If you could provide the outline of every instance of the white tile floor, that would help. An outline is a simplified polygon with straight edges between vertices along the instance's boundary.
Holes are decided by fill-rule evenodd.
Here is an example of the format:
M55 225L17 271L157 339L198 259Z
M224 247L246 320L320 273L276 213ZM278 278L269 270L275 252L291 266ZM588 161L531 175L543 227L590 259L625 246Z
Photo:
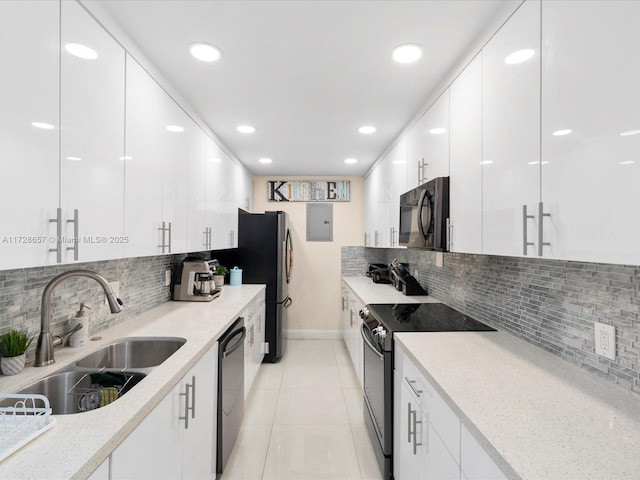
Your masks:
M363 418L362 394L347 351L342 341L318 340L290 340L284 358L277 364L263 364L248 395L244 420L240 435L223 476L222 480L316 480L381 480Z

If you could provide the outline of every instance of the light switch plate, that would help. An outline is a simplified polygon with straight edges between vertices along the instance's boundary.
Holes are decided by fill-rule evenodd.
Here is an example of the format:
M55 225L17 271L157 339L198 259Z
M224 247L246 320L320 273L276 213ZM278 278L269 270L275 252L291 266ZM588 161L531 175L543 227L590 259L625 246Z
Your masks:
M165 273L165 281L164 285L166 286L170 286L171 284L171 270L166 270Z
M600 355L612 360L616 359L615 326L595 322L594 328L595 336L594 340L595 342L595 350L596 354Z
M436 252L436 267L443 267L443 253L441 252Z

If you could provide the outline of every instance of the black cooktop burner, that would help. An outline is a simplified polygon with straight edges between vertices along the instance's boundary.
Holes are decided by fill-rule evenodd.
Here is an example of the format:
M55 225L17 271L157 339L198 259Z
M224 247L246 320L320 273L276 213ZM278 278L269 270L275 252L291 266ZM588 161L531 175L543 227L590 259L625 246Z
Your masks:
M425 303L421 304L369 304L368 308L375 318L383 324L391 332L434 332L457 331L495 331L495 329L444 304L438 303Z

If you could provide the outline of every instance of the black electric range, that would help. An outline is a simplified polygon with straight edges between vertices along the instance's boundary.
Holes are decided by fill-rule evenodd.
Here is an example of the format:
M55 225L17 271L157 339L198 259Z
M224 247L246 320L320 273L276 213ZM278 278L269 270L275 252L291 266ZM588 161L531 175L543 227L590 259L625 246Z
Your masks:
M413 304L369 304L359 313L363 321L361 332L364 344L363 362L364 378L365 421L382 475L384 480L393 480L393 334L399 332L453 332L476 331L495 331L495 329L444 304L438 303L427 303Z

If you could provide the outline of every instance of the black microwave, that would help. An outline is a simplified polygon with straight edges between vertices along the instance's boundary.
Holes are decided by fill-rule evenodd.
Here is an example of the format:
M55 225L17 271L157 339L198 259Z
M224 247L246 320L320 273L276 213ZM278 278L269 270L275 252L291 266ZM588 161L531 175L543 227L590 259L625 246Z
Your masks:
M439 251L448 251L447 234L447 223L449 216L449 177L437 177L420 186L401 195L400 200L399 244L411 248L421 248Z

